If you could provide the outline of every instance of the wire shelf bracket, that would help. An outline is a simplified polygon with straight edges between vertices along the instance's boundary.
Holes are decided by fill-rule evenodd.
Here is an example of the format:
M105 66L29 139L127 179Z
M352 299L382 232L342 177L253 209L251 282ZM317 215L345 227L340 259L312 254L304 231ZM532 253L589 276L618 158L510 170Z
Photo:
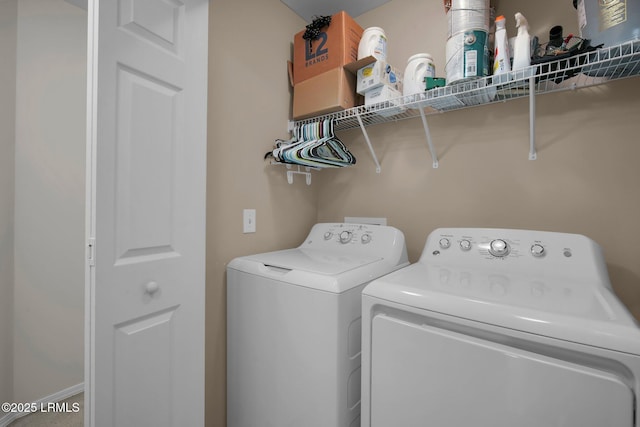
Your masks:
M372 157L376 166L376 173L381 173L381 167L371 143L369 136L360 114L356 114L358 122L362 132L365 139L366 144L367 144Z
M438 158L433 145L429 127L424 110L424 109L420 108L420 112L422 121L426 136L428 147L431 155L432 161L432 167L435 169L439 167Z
M299 174L305 176L306 185L311 185L311 173L309 167L304 167L304 171L302 171L300 166L297 166L297 170L292 170L292 165L286 165L287 170L286 172L287 178L287 182L293 185L294 175Z
M534 74L529 79L529 116L530 131L529 140L530 144L529 155L529 160L536 160L537 156L535 136L536 110L535 89L535 81L536 79Z

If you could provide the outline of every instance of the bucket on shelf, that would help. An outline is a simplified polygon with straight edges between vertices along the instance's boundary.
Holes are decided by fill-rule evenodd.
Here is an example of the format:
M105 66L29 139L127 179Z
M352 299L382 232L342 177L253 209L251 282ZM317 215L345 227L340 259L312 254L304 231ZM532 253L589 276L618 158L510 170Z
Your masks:
M445 72L448 85L470 79L473 79L489 75L489 52L487 42L487 32L480 30L469 30L457 34L448 39L446 46L446 57Z
M490 4L489 0L451 0L451 7L447 13L448 29L448 38L449 38L461 32L473 29L482 30L489 33L490 23Z
M448 27L448 39L446 45L446 60L445 69L447 85L466 80L488 76L490 67L488 63L489 59L488 38L491 12L489 0L451 0L451 7L447 13Z

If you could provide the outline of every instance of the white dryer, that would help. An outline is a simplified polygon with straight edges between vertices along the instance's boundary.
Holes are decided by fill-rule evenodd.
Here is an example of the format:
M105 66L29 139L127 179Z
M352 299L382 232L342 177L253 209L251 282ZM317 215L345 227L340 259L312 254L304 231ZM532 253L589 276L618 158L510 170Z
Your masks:
M455 427L467 426L498 427L638 427L638 395L640 391L640 333L635 321L613 293L601 250L595 242L581 235L502 229L437 229L429 236L419 262L372 282L363 292L362 427L419 426Z
M303 243L297 248L237 258L229 263L227 269L227 427L354 427L360 425L361 291L372 280L408 264L404 235L394 227L340 223L315 224Z

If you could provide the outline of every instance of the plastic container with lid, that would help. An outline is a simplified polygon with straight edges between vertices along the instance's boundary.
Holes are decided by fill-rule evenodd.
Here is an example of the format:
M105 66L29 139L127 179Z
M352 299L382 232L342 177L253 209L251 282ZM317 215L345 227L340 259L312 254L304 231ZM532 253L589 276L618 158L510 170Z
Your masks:
M487 32L479 30L469 30L448 39L445 47L446 55L445 69L447 85L487 76L491 67L489 63L489 50L487 44Z
M578 12L578 18L581 37L590 40L593 47L602 44L606 47L614 46L632 40L640 40L640 2L636 0L572 0Z
M427 53L419 53L410 57L404 72L403 96L407 96L417 94L425 91L425 77L435 77L435 67L433 59L431 55Z
M378 60L385 61L387 54L387 40L386 35L383 29L379 27L370 27L365 29L361 38L358 49L358 60L362 59L369 56L373 56Z

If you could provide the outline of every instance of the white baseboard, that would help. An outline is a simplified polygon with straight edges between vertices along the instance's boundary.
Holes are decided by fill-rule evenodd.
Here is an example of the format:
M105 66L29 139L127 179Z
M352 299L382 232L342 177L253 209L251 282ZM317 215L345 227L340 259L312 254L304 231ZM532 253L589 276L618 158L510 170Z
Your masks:
M81 383L74 386L64 389L33 402L28 403L35 403L39 408L41 404L45 404L53 402L59 402L84 391L84 383ZM13 421L29 414L29 412L22 412L18 413L9 413L0 418L0 427L6 427Z

